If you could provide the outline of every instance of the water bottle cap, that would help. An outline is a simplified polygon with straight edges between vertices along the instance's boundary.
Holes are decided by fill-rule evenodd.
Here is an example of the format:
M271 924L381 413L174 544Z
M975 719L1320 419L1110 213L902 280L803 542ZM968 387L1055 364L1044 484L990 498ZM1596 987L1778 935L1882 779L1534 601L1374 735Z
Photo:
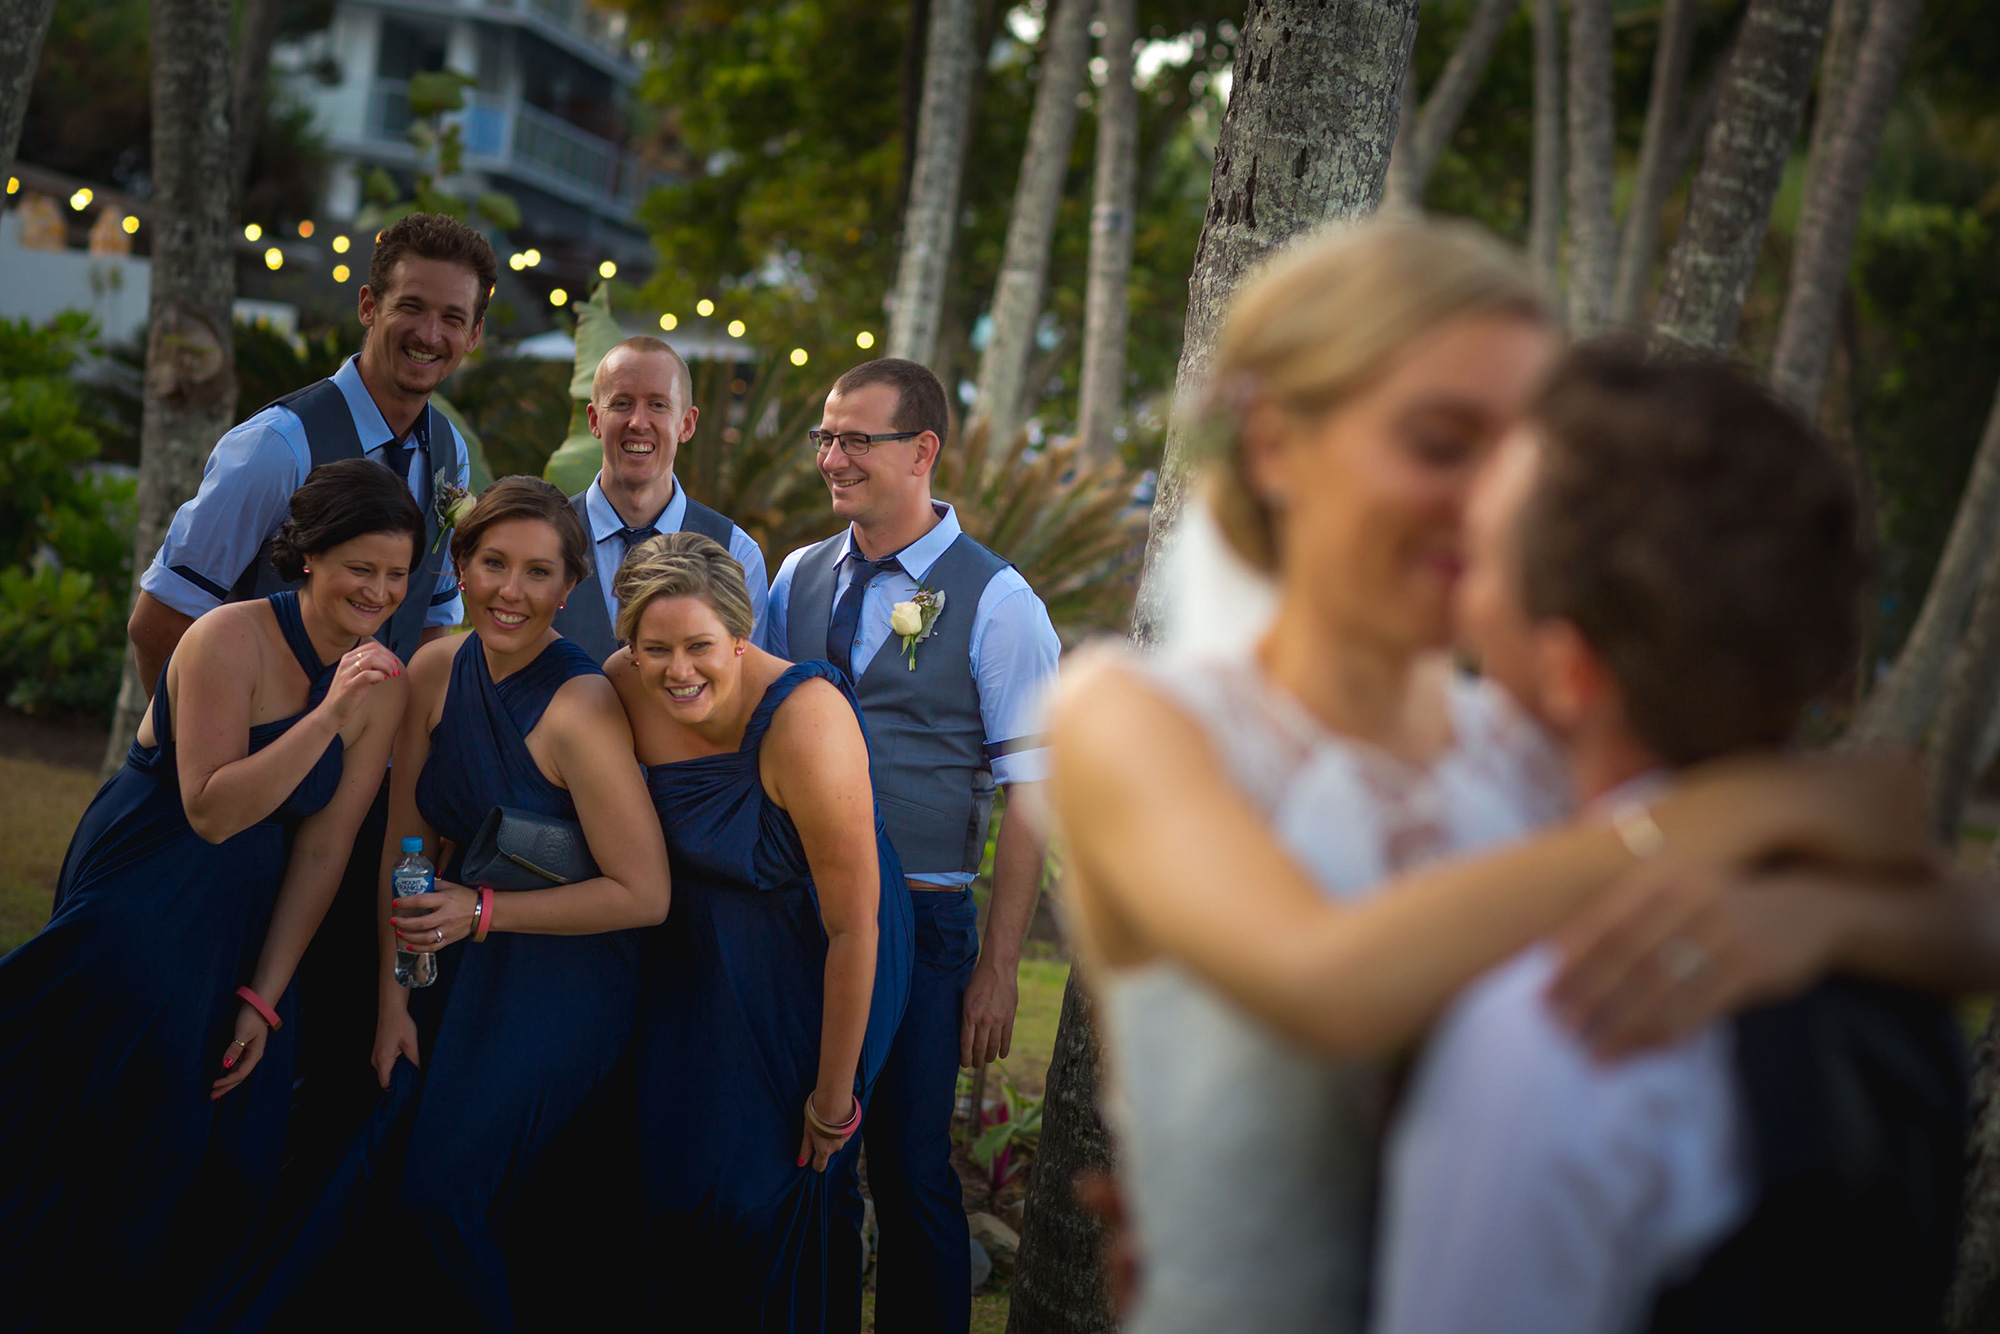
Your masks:
M401 840L401 851L405 853L414 853L421 854L424 846L424 840L420 837L406 837Z

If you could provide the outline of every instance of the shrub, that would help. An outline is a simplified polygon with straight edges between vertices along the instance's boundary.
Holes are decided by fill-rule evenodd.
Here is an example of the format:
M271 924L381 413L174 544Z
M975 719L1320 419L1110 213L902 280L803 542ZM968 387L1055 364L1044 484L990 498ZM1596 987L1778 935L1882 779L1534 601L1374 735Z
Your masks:
M113 595L98 578L50 564L34 569L18 566L0 569L0 682L6 686L5 704L27 712L66 711L101 716L109 712L117 695L125 642L125 597Z

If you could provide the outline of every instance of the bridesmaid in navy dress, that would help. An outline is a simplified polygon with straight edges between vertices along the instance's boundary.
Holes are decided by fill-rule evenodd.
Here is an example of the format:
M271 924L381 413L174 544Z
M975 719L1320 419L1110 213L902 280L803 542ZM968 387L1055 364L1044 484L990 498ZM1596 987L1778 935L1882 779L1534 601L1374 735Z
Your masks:
M190 627L164 669L126 765L99 791L73 835L47 927L0 962L0 1292L9 1328L83 1328L143 1307L167 1325L242 1239L269 1198L281 1156L290 1104L296 1009L292 973L336 889L358 827L380 783L407 693L400 663L373 638L401 602L425 525L405 485L374 461L354 460L317 469L296 492L272 552L278 570L303 588L214 610Z
M861 1275L855 1222L835 1202L854 1195L858 1124L907 1000L912 949L911 909L900 865L877 817L859 709L846 679L827 662L787 663L749 644L752 615L740 566L713 540L680 532L638 547L617 576L623 649L606 664L632 723L673 866L677 907L664 928L651 934L636 1050L641 1181L653 1244L653 1322L694 1329L797 1331L859 1328Z
M498 1331L514 1327L509 1267L493 1224L560 1131L602 1085L630 1035L639 988L638 927L658 925L667 914L667 859L619 701L590 655L552 630L554 613L589 568L587 537L563 493L540 479L509 476L491 485L452 537L471 632L421 649L410 665L410 700L396 744L384 868L379 1020L373 1060L383 1087L405 1086L378 1111L408 1137L399 1173L379 1184L393 1199L390 1229L398 1271L423 1276L408 1293L453 1322ZM602 875L591 880L529 892L482 894L460 883L465 847L496 805L579 821ZM435 894L390 901L386 889L401 837L420 836L439 867ZM412 950L438 953L439 977L434 986L410 992L395 982L392 965L399 938ZM381 1142L384 1126L365 1128L359 1145Z

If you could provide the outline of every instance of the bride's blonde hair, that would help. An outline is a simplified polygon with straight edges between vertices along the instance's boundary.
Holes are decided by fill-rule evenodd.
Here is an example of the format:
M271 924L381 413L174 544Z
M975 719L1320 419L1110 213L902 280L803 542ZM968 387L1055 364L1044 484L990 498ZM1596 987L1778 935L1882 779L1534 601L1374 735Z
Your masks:
M1276 515L1251 484L1241 444L1242 425L1253 405L1267 403L1304 419L1323 415L1370 386L1400 352L1422 336L1460 316L1511 315L1550 324L1551 313L1516 254L1482 230L1465 223L1378 219L1308 237L1276 257L1235 294L1218 340L1205 414L1216 446L1208 499L1229 545L1261 571L1276 569Z

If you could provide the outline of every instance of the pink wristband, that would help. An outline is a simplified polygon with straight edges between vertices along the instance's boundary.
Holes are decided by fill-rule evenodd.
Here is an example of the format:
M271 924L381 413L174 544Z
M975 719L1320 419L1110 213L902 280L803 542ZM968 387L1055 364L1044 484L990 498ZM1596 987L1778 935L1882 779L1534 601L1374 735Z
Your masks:
M275 1010L247 985L237 988L235 995L251 1006L267 1024L271 1030L276 1031L282 1027L282 1020Z
M483 942L491 928L491 923L493 908L493 890L489 887L480 887L479 892L478 928L472 937L475 942Z

